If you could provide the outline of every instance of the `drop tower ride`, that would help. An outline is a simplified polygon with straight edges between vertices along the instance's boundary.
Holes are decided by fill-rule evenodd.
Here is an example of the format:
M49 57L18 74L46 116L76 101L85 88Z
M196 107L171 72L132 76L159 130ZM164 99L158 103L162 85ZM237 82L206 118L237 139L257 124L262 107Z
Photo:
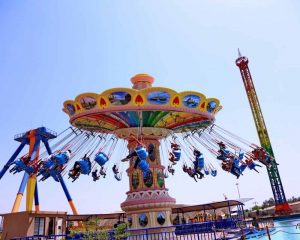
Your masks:
M236 65L239 67L245 88L251 109L261 145L272 157L274 160L267 166L267 170L275 202L275 214L286 214L292 212L286 199L283 187L275 159L270 140L259 102L252 79L250 71L248 65L249 61L247 57L241 55L240 51L238 50L239 57L236 61Z

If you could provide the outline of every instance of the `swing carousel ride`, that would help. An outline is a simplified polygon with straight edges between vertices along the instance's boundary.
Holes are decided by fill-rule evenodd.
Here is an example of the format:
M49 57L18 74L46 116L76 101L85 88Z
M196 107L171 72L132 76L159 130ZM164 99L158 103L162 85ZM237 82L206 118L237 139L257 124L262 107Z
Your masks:
M129 161L129 166L126 171L129 178L129 189L126 200L121 204L121 208L126 212L131 228L138 228L164 226L171 226L170 218L172 207L175 203L175 199L169 196L164 179L176 175L176 171L183 171L194 181L203 181L208 177L217 177L217 169L214 165L220 165L222 170L230 173L237 178L245 174L247 169L258 172L257 167L262 167L257 161L267 166L274 160L264 149L243 139L215 124L215 116L221 108L220 101L215 98L208 98L202 93L191 91L177 92L169 88L157 87L152 87L154 79L146 74L139 74L131 78L133 88L115 88L106 90L100 94L94 93L84 93L71 100L64 101L63 111L69 115L71 126L59 135L43 127L16 136L15 140L20 141L21 145L9 160L0 173L0 180L8 169L12 174L24 172L24 176L12 211L17 211L26 185L27 189L26 210L31 210L34 198L36 211L39 209L37 182L52 179L61 184L74 214L78 214L64 180L66 178L73 182L86 175L96 182L101 179L107 179L106 174L110 171L118 182L120 181ZM30 152L17 159L18 155L27 143ZM42 141L44 145L40 147Z

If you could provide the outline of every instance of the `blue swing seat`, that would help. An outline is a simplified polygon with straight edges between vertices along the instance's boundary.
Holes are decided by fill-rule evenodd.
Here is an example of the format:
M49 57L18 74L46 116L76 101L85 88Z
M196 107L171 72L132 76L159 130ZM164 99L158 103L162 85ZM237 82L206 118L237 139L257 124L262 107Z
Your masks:
M247 167L247 165L246 164L242 164L239 166L240 172L244 172L244 171Z
M117 181L121 181L122 177L121 178L121 174L114 174L114 176Z
M145 160L146 160L148 156L148 153L145 147L143 146L138 146L135 150L135 151L137 154L137 156L142 160L140 161Z
M217 176L217 170L211 170L211 174L213 177Z
M50 169L54 166L54 163L52 159L49 159L45 161L42 163L43 168Z
M53 158L56 164L59 165L63 165L67 163L69 159L68 155L64 152L60 152L62 153L59 153L53 156Z
M175 161L179 161L181 156L181 150L179 149L174 149L176 150L172 150L172 154L173 153L175 157Z
M80 173L85 174L89 174L91 170L91 165L89 161L83 160L79 160L78 163L80 167Z
M23 161L19 159L17 160L13 163L17 166L15 166L15 170L17 170L17 172L25 171L26 167L27 167Z
M95 161L101 166L103 166L109 159L109 158L106 154L102 152L98 152L95 156L94 161Z
M198 167L201 169L203 169L205 164L204 163L204 159L203 155L199 155L201 156L196 157L197 168Z
M149 167L149 163L145 160L140 160L140 162L138 164L138 168L143 172L144 176L146 176L150 170Z
M248 167L251 171L252 170L256 167L256 165L253 161L252 163L248 165Z

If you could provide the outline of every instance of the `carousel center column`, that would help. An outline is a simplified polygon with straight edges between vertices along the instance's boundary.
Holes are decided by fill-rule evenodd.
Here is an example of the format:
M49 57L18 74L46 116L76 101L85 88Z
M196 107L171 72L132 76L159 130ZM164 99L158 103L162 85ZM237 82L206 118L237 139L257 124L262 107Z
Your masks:
M167 134L167 130L154 128L143 128L143 143L148 150L153 149L152 153L148 155L147 162L149 163L150 173L144 176L142 171L138 168L134 168L135 159L131 160L129 168L126 170L129 178L129 189L126 200L121 205L122 210L126 212L128 220L129 226L132 229L163 227L172 226L171 220L172 208L177 200L169 196L168 190L165 186L164 167L161 163L159 149L160 144L159 140L163 135ZM128 144L129 152L134 151L138 144L136 140L128 137ZM128 133L131 132L138 131L138 129L127 129ZM170 227L170 229L166 228L162 229L162 231L169 231L174 229Z

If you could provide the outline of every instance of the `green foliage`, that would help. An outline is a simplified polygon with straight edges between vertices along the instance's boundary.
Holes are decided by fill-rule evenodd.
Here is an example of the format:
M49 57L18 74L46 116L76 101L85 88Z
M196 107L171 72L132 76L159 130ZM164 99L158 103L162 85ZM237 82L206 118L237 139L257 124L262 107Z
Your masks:
M94 218L90 218L83 224L83 228L79 228L72 230L71 231L71 237L74 237L75 234L83 233L84 235L82 239L87 240L96 240L94 239L101 240L108 240L108 232L105 230L99 229L99 227L100 219L96 217Z
M86 232L85 233L85 234L83 238L81 239L86 240L93 240L97 239L98 240L108 240L109 238L108 239L108 234L106 230L96 230L98 231Z
M264 201L262 205L262 207L263 209L269 207L276 205L275 204L275 202L273 198L271 198L269 199Z
M293 197L288 199L287 200L288 203L292 203L295 202L300 201L300 197L291 196Z
M84 240L108 240L109 236L107 230L103 230L99 228L100 219L96 218L91 218L83 224L83 228L78 228L74 230L71 230L71 232L70 236L73 238L75 234L79 234L82 233L85 235L81 238ZM115 233L114 236L116 240L120 240L124 239L130 235L127 231L126 233L127 228L127 224L126 223L122 223L117 225L118 226L114 229Z
M118 225L115 229L115 238L116 240L120 240L129 236L129 234L130 233L126 232L127 228L127 224L126 223L122 223Z
M252 211L256 211L261 209L261 206L254 205L256 206L252 207Z
M100 222L100 219L96 217L92 217L94 218L89 218L87 222L86 221L84 225L87 232L92 231L96 231L98 230L98 226Z

